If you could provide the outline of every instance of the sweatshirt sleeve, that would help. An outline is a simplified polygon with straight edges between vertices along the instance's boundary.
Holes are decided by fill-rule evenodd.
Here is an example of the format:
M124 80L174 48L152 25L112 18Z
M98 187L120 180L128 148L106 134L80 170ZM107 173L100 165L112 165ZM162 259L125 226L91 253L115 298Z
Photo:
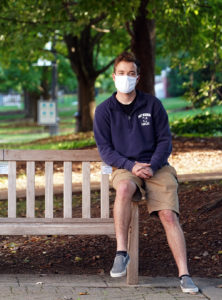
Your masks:
M172 151L172 138L169 126L168 117L166 112L162 104L159 100L156 101L158 101L160 105L157 112L154 115L154 119L153 119L155 131L156 144L156 148L151 158L151 167L154 172L161 168L166 162Z
M134 167L135 162L130 160L123 156L118 153L114 148L112 144L112 139L109 114L104 107L100 105L96 108L94 120L94 134L97 146L101 157L104 162L109 165L112 166L119 168L128 169L126 170L132 171L133 165Z

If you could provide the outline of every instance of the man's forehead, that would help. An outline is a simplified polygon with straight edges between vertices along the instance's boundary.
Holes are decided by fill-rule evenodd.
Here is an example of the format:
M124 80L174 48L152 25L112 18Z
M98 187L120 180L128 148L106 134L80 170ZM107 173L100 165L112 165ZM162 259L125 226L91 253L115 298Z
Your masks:
M133 62L122 61L118 63L116 67L116 71L126 70L129 71L136 71L137 69L136 64Z

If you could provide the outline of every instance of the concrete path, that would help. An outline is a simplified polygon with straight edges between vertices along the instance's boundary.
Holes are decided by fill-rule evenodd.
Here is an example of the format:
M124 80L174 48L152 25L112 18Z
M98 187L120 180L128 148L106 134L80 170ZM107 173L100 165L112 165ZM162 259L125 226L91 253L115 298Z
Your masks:
M222 279L192 278L202 291L195 295L186 294L182 293L179 286L179 282L177 278L163 278L139 277L139 285L133 286L127 286L125 278L117 279L113 279L108 276L88 275L25 275L23 274L11 275L0 274L0 300L75 300L176 300L198 300L203 299L218 300L222 300Z

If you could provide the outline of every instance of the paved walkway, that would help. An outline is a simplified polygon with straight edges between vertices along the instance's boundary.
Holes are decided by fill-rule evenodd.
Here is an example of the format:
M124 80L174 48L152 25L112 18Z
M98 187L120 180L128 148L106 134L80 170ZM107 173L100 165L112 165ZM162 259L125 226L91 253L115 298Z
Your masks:
M176 300L198 300L203 299L218 300L222 300L222 279L193 278L195 282L202 291L195 295L186 294L182 293L179 287L178 279L174 278L163 278L139 277L139 285L135 286L127 286L125 282L125 278L117 279L113 279L108 276L88 275L26 275L22 274L12 275L8 275L0 274L0 300L75 300Z

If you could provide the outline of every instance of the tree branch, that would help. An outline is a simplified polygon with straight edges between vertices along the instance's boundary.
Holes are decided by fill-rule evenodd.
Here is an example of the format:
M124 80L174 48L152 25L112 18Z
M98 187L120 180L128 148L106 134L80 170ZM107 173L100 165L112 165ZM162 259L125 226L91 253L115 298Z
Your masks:
M109 33L110 31L110 29L99 28L94 25L90 26L96 31L98 32Z
M103 13L101 15L93 19L91 19L90 24L89 22L90 26L97 24L101 21L105 19L107 16L107 14Z
M93 45L97 44L104 35L104 33L102 32L98 32L91 40L92 45Z
M96 71L95 73L96 75L97 76L104 72L114 63L115 59L116 58L113 59L105 66L101 69Z
M106 71L114 62L116 58L115 58L112 60L105 66L101 69L96 71L95 73L96 75L97 76ZM126 51L131 47L129 45L122 51Z
M130 23L128 22L126 22L125 26L126 24L126 28L131 37L134 38L135 37L134 33L130 27Z
M9 21L15 23L20 23L32 25L36 25L40 22L36 22L30 21L21 20L14 18L4 17L0 16L0 19L7 21ZM44 23L40 23L42 24L46 24L46 22L42 22Z
M25 20L21 20L14 18L4 17L0 16L0 20L1 19L5 21L9 21L13 23L17 23L26 24L33 25L35 26L41 24L45 25L49 25L51 23L46 21L39 22L41 21L36 21L36 22ZM65 21L56 21L57 24L63 23L61 24L73 22L73 20L66 20L68 21L63 22Z
M76 21L75 20L74 16L72 14L69 9L69 5L70 7L69 3L66 3L66 1L62 1L63 7L64 7L66 11L68 16L69 16L69 20L72 22Z

